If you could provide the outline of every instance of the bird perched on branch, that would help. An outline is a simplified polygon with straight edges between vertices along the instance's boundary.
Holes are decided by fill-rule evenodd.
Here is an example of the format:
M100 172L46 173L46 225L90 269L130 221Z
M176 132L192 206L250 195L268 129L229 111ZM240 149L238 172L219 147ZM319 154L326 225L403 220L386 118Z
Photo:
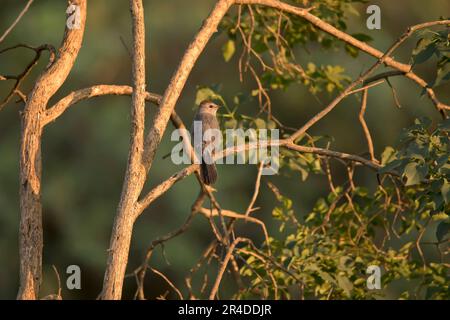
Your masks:
M217 179L217 171L214 162L214 143L218 137L217 135L220 134L220 127L216 116L219 106L211 101L205 100L200 103L199 108L194 118L193 124L191 128L191 136L193 140L193 145L199 161L201 161L200 166L200 175L204 184L209 185L214 184Z

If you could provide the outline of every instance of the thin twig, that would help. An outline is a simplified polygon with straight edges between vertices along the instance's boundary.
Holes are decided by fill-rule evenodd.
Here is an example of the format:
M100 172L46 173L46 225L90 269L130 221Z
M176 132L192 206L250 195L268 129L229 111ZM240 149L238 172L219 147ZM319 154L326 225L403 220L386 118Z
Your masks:
M183 296L178 288L161 272L156 269L152 268L149 269L154 273L158 275L166 281L172 289L176 292L179 297L180 300L184 300Z
M3 53L13 49L20 48L25 48L33 50L35 52L35 56L32 60L19 75L7 75L1 76L6 80L15 80L14 86L6 97L0 104L0 111L5 107L15 94L19 95L22 100L27 100L26 99L20 90L20 86L31 71L34 66L38 63L41 56L42 52L46 50L50 52L49 62L47 67L53 63L55 59L56 55L56 51L54 47L48 44L42 45L38 47L34 47L22 44L7 48L0 51L0 53Z
M27 4L25 6L16 18L15 20L10 26L3 34L0 38L0 44L6 37L13 29L18 23L24 15L26 13L33 2L33 0L28 0Z
M373 162L378 163L378 160L375 158L374 151L373 141L368 127L364 117L367 106L368 93L368 89L365 89L363 93L361 105L361 109L359 115L359 120L363 129L368 147L371 159Z
M222 263L217 276L214 284L212 288L209 296L209 300L213 300L215 298L225 271L227 267L229 261L236 245L242 242L248 242L248 239L240 237L237 237L231 244L225 257L225 258Z
M261 161L260 165L258 169L257 178L256 177L254 192L251 200L246 210L244 215L247 216L250 214L258 196L259 191L260 187L261 178L264 165L264 161Z

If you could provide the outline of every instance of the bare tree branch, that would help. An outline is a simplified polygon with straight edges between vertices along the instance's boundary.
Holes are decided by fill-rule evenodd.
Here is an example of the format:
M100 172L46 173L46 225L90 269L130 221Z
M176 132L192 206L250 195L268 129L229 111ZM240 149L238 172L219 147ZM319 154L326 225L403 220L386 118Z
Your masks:
M264 146L270 147L275 146L284 147L296 151L304 153L311 153L329 157L341 159L346 161L350 161L362 164L374 170L378 170L382 167L378 163L356 155L315 147L303 146L292 143L289 138L284 140L276 140L264 142ZM152 189L143 199L138 202L136 209L137 217L152 203L171 188L175 184L198 170L198 165L192 163L191 165L179 171ZM228 148L217 154L214 159L217 160L232 154L259 148L261 145L261 141L259 144L253 143Z
M374 64L365 72L349 85L326 107L313 117L290 137L293 141L301 136L311 127L319 121L335 108L345 97L347 97L354 88L365 81L378 67L384 63L388 64L387 62L391 54L408 38L417 30L432 25L441 24L442 20L420 25L409 28L385 53L380 56L375 64ZM436 98L432 89L430 89L435 99L434 101L437 108L439 109L443 106ZM412 77L418 81L421 80L424 87L425 88L429 86L421 79L416 75L408 77ZM409 71L406 75L411 74ZM450 19L449 21L446 23L450 23Z
M381 73L368 78L368 79L365 80L363 84L365 86L371 83L376 82L379 80L384 80L391 77L398 76L403 76L406 74L404 73L405 72L393 70L395 71L390 71Z
M147 269L149 265L149 261L156 246L161 245L170 240L182 234L189 228L194 217L200 209L203 202L205 198L205 194L202 190L198 196L191 208L190 214L185 221L182 226L171 232L153 241L147 250L145 258L142 264L133 272L136 278L137 284L137 289L135 295L135 299L138 298L141 300L145 300L144 289L144 281Z
M171 113L174 108L189 75L197 60L208 42L212 36L217 30L219 24L233 2L232 0L219 0L199 31L187 49L163 96L160 108L152 121L153 125L146 138L145 149L143 160L147 172L150 168L155 154L167 125Z
M154 188L141 200L136 204L136 211L137 217L154 201L171 188L174 184L187 177L193 173L198 169L198 165L193 164L177 172Z
M44 115L43 121L43 125L46 125L51 122L56 120L60 116L71 106L81 101L95 97L103 96L108 95L124 95L131 96L133 91L132 87L124 85L96 85L90 87L77 90L72 92L60 100L51 107L47 109ZM159 105L161 99L160 95L148 92L145 92L145 100L153 103Z
M153 268L150 268L150 270L154 273L158 275L166 281L169 285L177 294L180 300L184 300L183 297L183 296L178 288L174 285L172 281L169 280L167 276L166 276L161 272Z
M260 184L261 180L262 172L264 166L264 162L262 161L259 166L258 169L257 176L256 178L254 192L252 198L245 212L245 216L248 216L252 210L258 196L260 188Z
M0 104L0 111L5 107L15 94L19 95L23 99L22 94L20 90L20 86L27 76L28 76L32 69L38 62L40 58L43 51L48 50L50 53L50 57L48 66L52 64L55 59L56 55L55 48L52 46L47 44L36 47L20 44L12 47L7 48L0 51L0 54L16 48L27 48L32 50L35 52L35 56L31 62L25 67L24 71L17 75L7 75L1 76L3 80L7 80L11 79L15 80L14 85L10 92L6 97Z
M239 243L244 242L248 242L248 239L240 237L239 237L234 240L230 246L223 262L220 268L214 284L209 296L209 300L214 300L218 290L225 271L235 248Z
M10 26L3 34L0 38L0 44L6 37L13 29L18 23L24 15L26 13L33 2L33 0L28 0L27 4L25 6L19 14L15 20Z
M375 157L374 150L373 141L368 127L364 117L367 106L368 93L368 89L364 89L362 99L361 105L361 109L359 115L359 120L363 129L368 147L370 155L372 162L378 162Z
M299 16L305 19L315 26L327 33L347 43L372 56L379 60L383 59L384 64L404 73L406 77L412 80L421 87L425 89L427 94L435 106L439 110L450 110L450 106L439 101L435 94L433 89L421 78L412 71L412 66L407 64L401 63L380 51L342 31L338 29L310 13L310 9L301 8L276 0L235 0L235 4L250 4L267 6ZM438 21L433 21L411 26L399 39L396 47L402 43L414 33L419 30L439 25L450 25L450 20L440 20Z

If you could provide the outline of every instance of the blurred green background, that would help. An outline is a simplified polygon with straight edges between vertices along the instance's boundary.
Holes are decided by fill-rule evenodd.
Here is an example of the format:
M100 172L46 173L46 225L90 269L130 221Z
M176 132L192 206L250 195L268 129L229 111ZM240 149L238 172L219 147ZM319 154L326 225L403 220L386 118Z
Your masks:
M63 298L95 298L101 289L111 228L121 189L127 159L130 125L129 111L131 103L129 97L101 97L77 104L46 129L43 138L43 195L44 249L43 267L44 279L41 296L56 292L57 282L51 266L55 265L61 276ZM121 39L130 47L131 31L128 1L92 0L88 2L88 17L83 45L75 65L66 82L52 99L51 104L73 90L96 84L130 84L131 74L130 59ZM162 93L188 44L213 5L213 0L144 0L147 36L147 86L149 91ZM0 114L0 299L14 299L18 286L18 235L19 209L18 190L20 122L19 111L24 105L13 100ZM383 51L410 25L436 19L450 12L450 1L443 0L401 0L397 1L372 1L357 6L360 16L350 16L349 33L368 33L374 40L372 45ZM370 90L367 118L374 139L376 154L380 154L386 145L395 144L401 128L410 125L414 118L425 115L437 119L438 115L427 98L420 98L421 89L408 80L395 78L391 81L397 89L402 106L400 110L394 104L390 88L385 84ZM182 224L198 191L195 177L188 177L155 202L136 223L128 267L128 273L139 265L151 241ZM220 35L210 42L194 69L175 109L187 124L193 118L196 87L203 85L221 84L221 92L226 99L239 92L247 92L257 86L248 76L240 84L236 56L228 64L222 59L221 48L227 37ZM41 1L35 0L30 9L15 29L0 45L0 49L20 43L35 45L46 43L59 46L64 30L66 2L53 0ZM205 218L197 217L190 230L165 246L168 266L158 248L150 264L163 271L174 282L183 286L185 276L214 236ZM334 136L333 149L353 153L366 151L361 129L357 121L359 102L353 97L346 100L322 122L312 129L310 133ZM322 104L303 87L295 85L285 92L274 92L272 96L273 113L286 125L298 127L334 97L326 93L319 95ZM242 212L247 206L253 191L256 167L247 165L220 166L217 197L223 207ZM318 197L328 192L326 177L314 176L302 183L300 176L279 176L262 178L274 182L284 194L293 199L297 215L306 215ZM328 52L316 47L309 47L309 52L297 51L298 61L304 65L310 61L320 64L341 64L349 75L356 76L372 64L373 59L362 53L356 60L338 52ZM169 159L163 160L162 156L169 152L172 144L167 132L148 179L147 188L160 182L178 169ZM0 74L19 74L35 53L23 48L0 55ZM270 219L275 198L264 182L256 206L263 208L256 215L262 218L276 236L277 227ZM27 1L3 0L0 15L0 34L9 26ZM368 4L378 4L382 11L382 29L370 31L365 27L365 10ZM82 272L82 290L65 289L66 268L72 264L80 265ZM150 299L163 293L169 288L158 276L148 274L146 293ZM48 61L45 53L22 87L28 94L34 81ZM399 49L394 57L407 63L416 42L414 38ZM257 240L261 238L259 228L241 223L238 231ZM420 67L419 72L427 81L433 79L435 73L433 61ZM450 102L450 84L446 83L435 90L443 102ZM376 176L360 169L357 181L372 185L376 183ZM259 111L256 99L244 105L240 111L253 116ZM125 281L124 298L131 298L135 289L135 280L131 277ZM1 81L0 86L0 99L6 97L13 81ZM345 179L343 167L335 166L336 180ZM148 126L154 106L148 105Z

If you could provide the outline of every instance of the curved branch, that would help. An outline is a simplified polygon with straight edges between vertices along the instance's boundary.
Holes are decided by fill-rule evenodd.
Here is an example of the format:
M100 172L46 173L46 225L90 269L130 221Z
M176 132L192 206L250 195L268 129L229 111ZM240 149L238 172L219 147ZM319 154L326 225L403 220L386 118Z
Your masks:
M399 71L393 70L395 71L390 71L381 73L373 76L367 79L363 82L364 87L365 86L374 82L396 76L400 76L405 75L405 73L401 71Z
M262 5L290 13L296 15L305 19L318 28L327 33L347 43L372 56L378 59L384 58L383 63L390 67L402 72L408 78L415 82L421 87L425 89L428 96L438 110L450 110L450 106L439 101L435 94L434 90L430 88L427 82L413 72L411 65L399 62L373 47L367 44L338 29L310 13L310 9L301 8L276 0L235 0L235 4L245 4ZM405 33L398 39L398 46L402 43L414 33L419 30L439 25L450 25L450 20L438 20L419 24L409 27Z
M209 300L214 300L215 297L219 288L219 286L231 257L236 246L237 245L242 242L249 242L249 240L245 238L239 237L233 241L229 247L228 251L222 263L212 289L209 296Z
M51 107L46 110L42 120L43 126L45 126L60 117L68 108L77 103L91 98L109 95L122 95L131 96L133 89L131 86L123 85L96 85L78 90L72 92L60 100ZM145 100L159 106L162 98L159 94L149 92L145 92ZM176 128L186 128L182 120L174 110L171 115L171 121Z
M366 121L365 120L365 114L367 106L368 94L368 89L364 89L362 99L361 106L359 116L359 121L363 129L371 159L374 162L378 162L375 157L373 141Z
M310 13L311 9L307 8L307 9L298 7L276 0L235 0L235 4L250 4L267 6L299 16L306 20L323 31L345 42L378 59L383 57L384 53L340 30ZM428 22L412 26L413 27L408 28L406 38L416 31L422 29L438 25L446 25L450 24L450 20L442 20L438 21ZM399 62L389 56L384 62L386 65L406 73L411 72L411 65Z
M330 150L321 148L313 147L302 146L287 142L279 145L293 150L305 153L311 153L340 159L348 161L356 162L368 167L374 170L378 170L382 168L382 166L375 162L359 156L351 154L340 152Z
M384 55L382 52L338 29L310 13L311 9L300 8L277 0L236 0L235 4L246 4L261 5L284 11L303 18L321 30L357 48L366 53L379 59ZM391 58L387 58L385 61L386 64L405 73L410 71L411 67L410 65L401 63Z
M376 162L356 155L336 151L315 147L302 146L294 143L289 138L284 140L274 140L263 143L249 143L244 145L228 148L217 154L213 160L216 161L229 155L259 148L262 146L268 147L275 146L284 147L296 151L304 153L311 153L358 163L368 167L374 170L378 170L382 168L382 166ZM187 167L179 171L149 191L136 205L136 214L138 218L147 207L172 187L176 183L182 180L198 170L198 164L192 164Z
M137 217L154 201L167 191L176 183L182 180L198 170L198 164L192 164L187 167L181 170L174 174L163 182L161 183L150 191L137 203L136 208L136 213Z
M42 274L42 255L43 241L41 195L41 156L40 152L42 132L42 116L45 112L48 101L64 82L72 68L82 43L86 18L86 0L75 0L71 2L79 7L79 28L70 29L66 26L63 42L59 50L59 57L49 66L45 70L36 82L23 111L20 153L20 226L19 235L20 257L20 286L17 299L34 299L38 298Z
M264 166L264 161L262 161L259 166L258 168L253 195L249 204L246 210L244 215L247 216L250 214L257 199L260 189L260 185L262 173Z
M266 226L263 221L245 214L240 214L236 212L230 210L222 209L221 208L220 213L218 209L210 209L202 207L203 208L200 208L199 212L207 218L208 218L221 215L225 217L234 218L232 219L242 220L253 223L258 224L261 228L263 232L265 239L266 242L268 246L269 253L270 253L269 238L268 232Z
M161 245L170 240L184 233L190 226L194 218L204 201L206 194L201 190L191 208L191 212L185 221L180 227L175 230L170 232L167 234L152 241L148 249L144 260L140 266L133 272L136 278L137 285L137 289L135 295L135 299L138 298L141 300L145 300L144 287L144 281L146 274L146 272L149 266L149 261L156 246Z
M176 292L180 300L184 300L184 299L179 289L174 285L172 281L169 280L167 276L166 276L161 272L156 269L152 268L149 269L154 273L158 275L165 280L168 285Z
M97 85L85 88L74 91L67 95L45 111L42 122L44 126L51 122L56 120L60 116L71 106L81 101L96 97L108 95L122 95L131 96L133 91L132 86L122 85ZM161 96L155 93L145 92L144 99L158 105L161 100Z
M203 25L186 51L163 96L160 108L152 121L153 125L146 138L143 160L147 173L150 168L156 152L156 150L159 145L167 125L170 115L176 104L189 75L201 53L212 36L217 30L219 24L231 5L233 4L234 0L219 0L212 11L208 18L204 21Z
M409 37L411 36L413 32L427 26L438 24L443 21L435 21L435 22L424 24L409 28L372 66L344 89L332 102L313 117L289 138L292 141L296 140L304 134L310 128L329 113L346 97L350 94L355 87L362 83L381 65L390 59L390 55ZM428 87L427 83L412 72L407 72L405 76L413 79L427 90L428 93L438 110L441 110L446 106L438 101L432 89Z

